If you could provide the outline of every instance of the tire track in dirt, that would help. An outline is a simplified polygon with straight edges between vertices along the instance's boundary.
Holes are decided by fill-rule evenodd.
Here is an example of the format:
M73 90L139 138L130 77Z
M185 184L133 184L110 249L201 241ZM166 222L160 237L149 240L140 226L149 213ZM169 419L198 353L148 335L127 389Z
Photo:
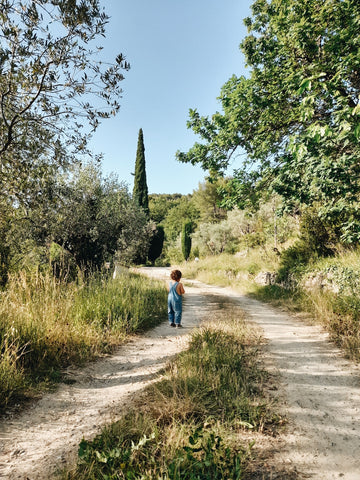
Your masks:
M301 473L307 478L319 480L360 480L360 368L344 358L339 350L329 340L329 336L318 326L308 324L279 310L226 288L215 287L195 282L203 292L231 299L245 311L248 317L263 329L264 337L268 340L267 353L272 368L279 374L280 388L277 395L282 404L283 413L289 418L288 433L282 436L283 449L275 458L278 464L290 467Z

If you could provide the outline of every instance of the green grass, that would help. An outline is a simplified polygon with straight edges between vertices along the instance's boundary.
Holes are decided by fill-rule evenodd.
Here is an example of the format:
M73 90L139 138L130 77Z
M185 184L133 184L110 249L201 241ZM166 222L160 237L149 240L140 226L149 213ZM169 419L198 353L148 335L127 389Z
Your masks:
M304 269L302 274L298 279L298 288L291 290L286 290L278 286L256 287L253 291L257 298L286 308L292 311L306 311L313 321L321 324L329 333L331 338L343 351L346 356L356 362L360 362L360 251L349 251L330 258L320 258ZM321 280L321 284L310 286L306 286L308 279L314 276Z
M247 436L244 440L244 431L274 433L282 420L274 411L274 406L264 395L264 387L269 375L260 367L259 356L262 341L258 331L245 324L239 309L217 312L213 319L193 334L188 349L179 355L173 363L169 364L160 381L151 385L140 395L135 404L121 420L107 428L92 441L83 440L80 445L78 465L71 471L65 472L62 478L67 480L116 479L152 480L241 479L250 478L253 442Z
M63 283L50 275L36 274L30 275L25 273L11 277L6 290L1 293L0 304L0 335L1 347L0 370L0 409L4 408L20 395L24 395L31 387L60 378L59 371L70 364L81 364L94 358L100 354L109 352L130 334L153 326L166 318L166 292L162 284L133 274L124 274L118 279L95 276L87 280L70 283Z

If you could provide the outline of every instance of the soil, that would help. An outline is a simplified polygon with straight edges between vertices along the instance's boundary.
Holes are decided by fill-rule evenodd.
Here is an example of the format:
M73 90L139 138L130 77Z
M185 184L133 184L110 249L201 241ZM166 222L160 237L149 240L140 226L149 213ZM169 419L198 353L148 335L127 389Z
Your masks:
M81 369L67 369L65 380L54 393L47 394L17 415L9 414L0 421L0 478L12 479L47 480L56 477L57 472L66 466L71 466L76 460L78 445L82 438L91 438L105 425L116 420L140 390L159 377L159 372L173 356L186 347L190 332L208 317L214 307L214 301L209 302L209 298L218 298L219 303L227 302L239 305L246 313L248 318L260 326L267 341L265 362L279 380L273 393L283 414L289 419L286 431L276 439L272 439L272 455L269 468L273 473L255 478L281 478L276 472L298 472L296 478L360 480L360 368L345 359L320 328L226 288L215 287L195 282L185 282L186 294L184 300L183 329L170 328L166 322L141 336L135 336L112 355L103 358ZM168 268L150 268L142 270L149 275L164 279L169 277Z

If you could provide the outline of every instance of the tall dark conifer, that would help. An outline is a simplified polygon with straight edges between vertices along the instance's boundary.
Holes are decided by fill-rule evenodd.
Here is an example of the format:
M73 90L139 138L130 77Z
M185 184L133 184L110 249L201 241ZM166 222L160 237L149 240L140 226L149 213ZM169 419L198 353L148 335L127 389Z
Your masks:
M185 222L183 226L182 234L181 236L181 240L182 252L185 260L188 260L189 256L190 256L192 240L191 238L192 228L192 222Z
M143 138L143 132L140 128L139 132L136 158L134 178L133 198L143 209L149 218L148 190L146 178L145 151L144 143Z

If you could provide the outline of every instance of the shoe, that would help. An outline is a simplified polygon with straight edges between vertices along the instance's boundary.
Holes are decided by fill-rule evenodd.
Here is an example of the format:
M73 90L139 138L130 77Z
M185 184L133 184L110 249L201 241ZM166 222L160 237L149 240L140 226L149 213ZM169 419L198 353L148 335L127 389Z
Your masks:
M181 328L184 327L180 324L176 324L176 328Z
M171 327L175 327L175 323L170 323L169 326Z

